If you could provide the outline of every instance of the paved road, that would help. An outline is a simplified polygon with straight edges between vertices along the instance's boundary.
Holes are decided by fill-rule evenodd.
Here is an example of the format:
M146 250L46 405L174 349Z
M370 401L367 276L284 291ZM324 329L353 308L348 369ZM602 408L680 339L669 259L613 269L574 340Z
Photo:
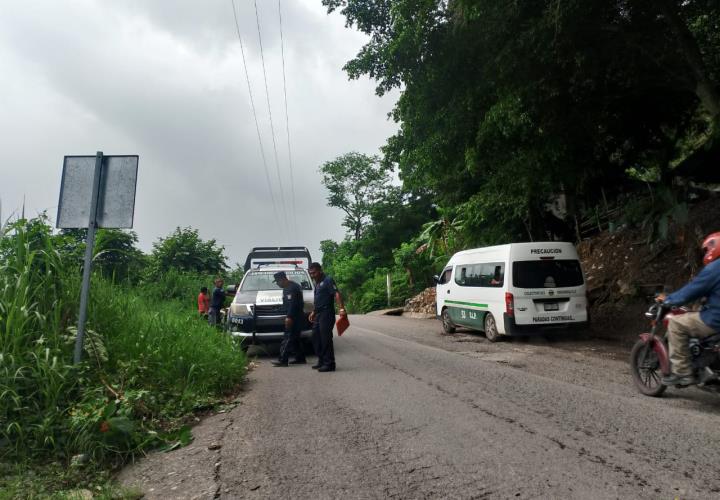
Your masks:
M211 418L198 427L195 445L161 459L162 474L137 471L134 475L156 483L148 497L307 498L720 498L720 398L695 389L669 391L669 396L658 400L637 395L630 386L624 350L593 341L515 341L492 344L475 334L440 335L435 321L363 316L350 318L354 326L336 344L338 371L322 375L306 367L272 368L267 357L260 356L240 404L229 413ZM218 451L206 450L210 440L223 446Z

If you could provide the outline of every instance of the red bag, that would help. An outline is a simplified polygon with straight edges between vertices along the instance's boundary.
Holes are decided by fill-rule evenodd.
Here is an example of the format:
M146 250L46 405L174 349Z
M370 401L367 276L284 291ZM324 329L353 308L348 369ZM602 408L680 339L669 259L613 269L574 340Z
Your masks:
M345 331L350 325L347 315L341 315L336 322L336 329L337 327L338 336L342 336Z

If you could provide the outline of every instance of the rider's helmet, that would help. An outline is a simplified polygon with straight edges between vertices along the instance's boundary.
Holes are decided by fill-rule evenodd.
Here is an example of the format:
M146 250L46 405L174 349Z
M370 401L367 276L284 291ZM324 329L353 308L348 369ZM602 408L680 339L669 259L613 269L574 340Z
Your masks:
M720 257L720 232L716 232L711 234L706 237L702 243L701 247L703 252L703 264L707 265L719 257Z

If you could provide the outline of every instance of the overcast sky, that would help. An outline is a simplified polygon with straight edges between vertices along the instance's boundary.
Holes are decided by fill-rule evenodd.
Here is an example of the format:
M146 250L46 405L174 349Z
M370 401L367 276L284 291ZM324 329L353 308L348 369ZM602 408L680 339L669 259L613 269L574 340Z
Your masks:
M79 0L56 1L3 0L0 18L0 194L4 218L21 207L25 195L27 216L46 210L55 220L63 156L73 154L138 154L140 158L134 227L146 252L157 238L168 235L176 226L198 228L203 239L214 238L225 247L231 263L242 262L252 245L307 245L319 261L319 241L344 237L341 211L326 207L326 194L317 171L322 163L350 150L373 154L397 128L387 117L396 96L378 98L369 80L349 81L341 68L365 42L364 36L346 27L340 14L327 15L319 0L282 0L289 119L298 228L283 229L284 222L275 217L260 152L230 0ZM279 164L287 212L292 217L277 0L257 0ZM267 164L279 212L281 195L273 148L253 0L235 0Z

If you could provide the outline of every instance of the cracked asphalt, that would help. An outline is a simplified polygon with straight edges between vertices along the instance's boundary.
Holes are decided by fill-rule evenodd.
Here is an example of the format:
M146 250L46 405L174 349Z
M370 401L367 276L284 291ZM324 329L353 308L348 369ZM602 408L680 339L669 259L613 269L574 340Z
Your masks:
M668 498L697 499L720 498L719 396L695 389L669 390L665 398L655 399L638 395L632 387L626 360L628 349L615 343L568 337L552 340L514 340L490 344L479 334L441 335L437 321L378 316L353 316L351 330L335 341L338 372L321 374L305 366L272 368L272 354L257 353L257 367L248 375L248 384L234 408L206 419L195 428L193 444L175 452L154 454L122 472L120 481L141 487L148 498L463 498Z

